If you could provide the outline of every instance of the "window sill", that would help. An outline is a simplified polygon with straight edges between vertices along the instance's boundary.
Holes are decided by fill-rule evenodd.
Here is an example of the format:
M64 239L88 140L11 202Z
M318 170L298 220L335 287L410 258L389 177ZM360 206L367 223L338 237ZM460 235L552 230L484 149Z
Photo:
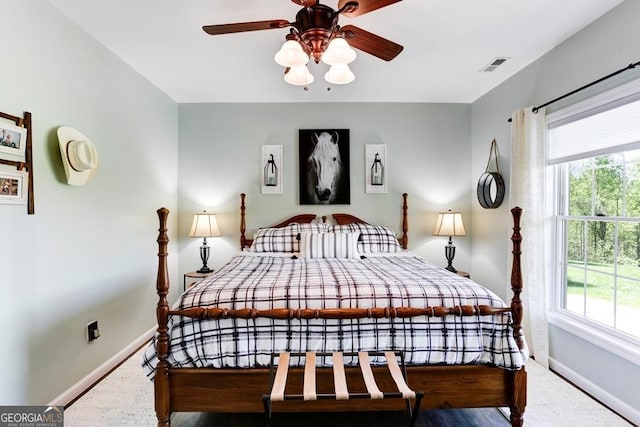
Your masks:
M604 328L564 311L551 311L548 316L548 322L553 325L577 336L602 349L640 366L640 353L638 350L639 341L631 337L624 336L620 333L610 330Z

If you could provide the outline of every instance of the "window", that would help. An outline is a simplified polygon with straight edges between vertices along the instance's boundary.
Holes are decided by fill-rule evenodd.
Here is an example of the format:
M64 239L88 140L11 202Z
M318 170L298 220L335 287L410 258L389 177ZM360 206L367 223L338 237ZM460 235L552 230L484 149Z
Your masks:
M556 198L555 209L558 250L556 269L557 310L590 328L607 331L610 335L640 343L640 233L640 119L640 92L600 103L595 102L588 107L556 119L551 114L548 119L548 164L554 169Z

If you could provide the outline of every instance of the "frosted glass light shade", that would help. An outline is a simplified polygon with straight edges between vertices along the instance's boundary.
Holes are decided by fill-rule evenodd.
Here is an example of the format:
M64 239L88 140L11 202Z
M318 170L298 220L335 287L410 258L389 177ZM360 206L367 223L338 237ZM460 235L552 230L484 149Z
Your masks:
M331 41L322 56L322 61L328 65L347 64L356 59L356 53L349 45L345 39L338 37Z
M342 84L346 84L354 81L355 77L354 73L350 69L348 65L344 64L338 64L336 65L332 65L327 73L325 73L325 80L330 83L339 85Z
M291 67L284 75L284 80L288 83L294 85L305 85L310 84L314 81L314 77L309 71L306 65L300 65Z
M293 40L287 40L282 46L280 50L275 54L274 58L275 62L284 67L293 67L307 64L309 60L309 56L305 53L299 43Z

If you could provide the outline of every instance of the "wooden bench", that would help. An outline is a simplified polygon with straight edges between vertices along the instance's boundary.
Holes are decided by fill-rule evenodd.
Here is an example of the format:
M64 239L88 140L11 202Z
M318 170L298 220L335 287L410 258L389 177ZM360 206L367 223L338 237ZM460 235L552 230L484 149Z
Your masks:
M407 384L403 353L398 351L389 351L387 352L334 352L330 353L318 352L294 353L286 352L271 355L271 381L270 394L263 394L263 400L266 423L268 427L272 426L272 402L279 402L289 400L298 400L311 401L323 399L341 400L358 399L373 399L400 398L405 399L409 416L409 426L414 427L421 402L424 392L411 390ZM331 357L333 362L334 393L316 393L316 358L318 357ZM386 366L399 391L383 392L377 386L370 364L370 356L382 356L383 354L387 362ZM367 392L349 392L345 373L344 356L353 357L357 356L359 365ZM286 393L290 359L292 357L305 357L303 387L303 393ZM414 405L412 410L410 401L414 399ZM401 360L398 365L398 356ZM274 363L277 357L278 363Z

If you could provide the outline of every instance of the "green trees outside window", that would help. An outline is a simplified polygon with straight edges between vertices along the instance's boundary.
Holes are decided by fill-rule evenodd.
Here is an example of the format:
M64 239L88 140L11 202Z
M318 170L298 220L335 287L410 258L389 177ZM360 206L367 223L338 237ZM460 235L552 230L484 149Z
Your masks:
M637 321L640 317L640 150L632 150L569 162L565 164L568 201L567 215L561 216L566 240L566 259L564 263L566 282L564 308L579 315L614 328L624 333L640 338L640 326Z

